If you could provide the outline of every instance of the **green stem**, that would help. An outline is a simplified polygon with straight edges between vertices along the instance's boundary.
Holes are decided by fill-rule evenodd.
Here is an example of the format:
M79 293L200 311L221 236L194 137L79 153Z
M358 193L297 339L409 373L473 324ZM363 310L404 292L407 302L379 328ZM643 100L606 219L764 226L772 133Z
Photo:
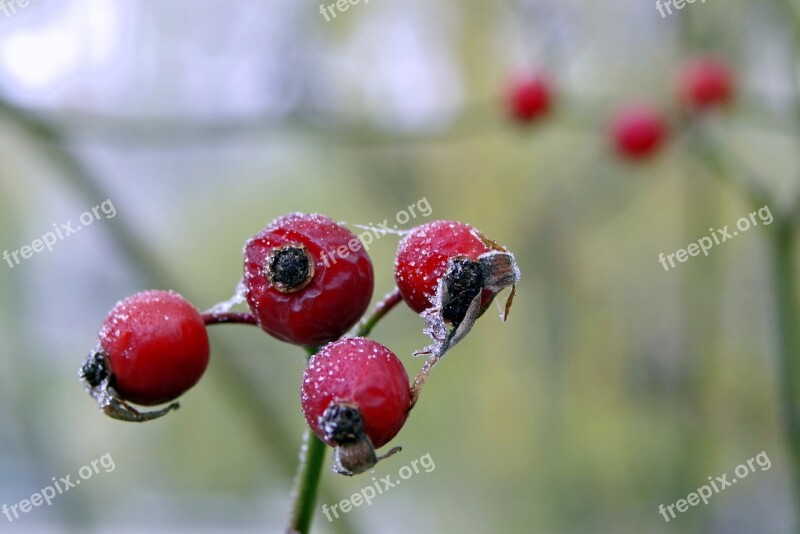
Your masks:
M290 523L286 533L295 534L307 534L310 530L314 515L316 504L318 489L327 447L308 427L305 432L301 449L298 468L293 493L293 504Z
M796 512L800 513L800 329L800 310L798 309L797 264L795 232L791 223L783 220L776 220L773 245L774 297L776 305L779 348L780 399L785 433L790 456L792 478L794 483Z
M313 520L321 474L327 447L310 429L306 428L301 446L292 495L293 502L289 526L287 528L287 534L308 534ZM319 347L307 347L308 360L319 351Z
M360 337L365 337L369 335L378 322L396 306L402 299L399 289L395 288L391 293L387 294L381 302L377 304L368 317L362 321L355 334Z

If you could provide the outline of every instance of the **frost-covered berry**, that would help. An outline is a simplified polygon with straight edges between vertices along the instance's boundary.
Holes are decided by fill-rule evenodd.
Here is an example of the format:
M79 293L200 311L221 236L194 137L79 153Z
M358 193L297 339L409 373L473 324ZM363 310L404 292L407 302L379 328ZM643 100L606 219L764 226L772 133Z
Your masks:
M426 318L426 332L438 342L432 351L440 356L468 333L478 316L486 310L496 294L508 287L514 287L521 277L513 255L504 248L487 238L472 226L456 221L439 220L414 228L400 243L395 261L395 281L404 300L415 312L424 314ZM513 297L513 288L505 311L507 312ZM452 331L448 334L445 327L446 323L452 325Z
M87 388L108 415L120 419L132 421L143 421L161 416L178 405L173 405L163 410L142 415L126 402L149 406L173 401L197 383L207 367L210 353L208 336L202 316L191 304L178 294L170 291L151 290L138 293L119 302L110 312L103 324L96 349L92 352L80 370L80 375Z
M401 362L389 349L377 342L366 338L344 338L327 345L312 358L304 374L301 392L302 409L309 426L319 438L335 448L336 471L350 476L371 469L379 459L373 450L387 444L399 431L407 419L411 396L408 376ZM398 451L394 448L386 456Z
M294 213L276 220L247 242L244 249L244 280L247 302L263 330L280 340L303 346L318 346L336 339L348 331L361 317L368 308L374 288L373 269L371 261L361 242L352 232L325 216Z

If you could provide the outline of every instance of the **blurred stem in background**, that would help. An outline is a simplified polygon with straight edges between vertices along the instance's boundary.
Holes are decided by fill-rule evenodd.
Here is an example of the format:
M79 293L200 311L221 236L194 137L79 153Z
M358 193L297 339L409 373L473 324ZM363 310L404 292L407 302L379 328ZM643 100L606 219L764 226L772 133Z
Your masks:
M59 455L58 442L52 439L52 429L41 424L41 419L28 416L29 412L52 409L52 399L43 387L51 371L14 362L7 368L0 371L7 373L8 380L0 385L0 402L5 413L10 414L12 423L0 429L0 452L5 453L6 447L17 447L28 458L29 466L23 466L34 473L32 480L47 480L62 468L57 460ZM22 311L30 304L22 284L10 283L1 290L6 299L4 308L0 315L0 334L10 354L25 355L30 353L29 341L26 337L27 326ZM80 534L90 531L96 511L84 492L74 492L70 496L70 506L57 506L52 508L62 518L59 526L62 531ZM0 232L14 235L19 232L14 220L15 197L0 193ZM31 392L37 392L32 397L25 394ZM11 439L5 441L6 433ZM5 520L5 516L0 516L0 520Z
M797 230L797 214L800 207L800 199L796 196L787 213L776 217L772 246L774 277L774 298L776 305L778 337L780 357L779 368L783 417L792 466L792 472L794 483L794 495L796 528L800 532L800 313L798 313L798 297L796 277L798 276L796 248ZM779 7L783 7L790 23L794 45L791 56L790 75L794 90L795 127L800 127L800 77L798 77L798 61L800 57L800 4L795 0L778 0Z
M776 217L775 226L772 235L773 275L774 289L773 298L776 304L779 356L778 369L783 417L790 456L792 473L795 487L795 507L796 521L800 522L800 482L800 314L798 310L796 235L796 227L791 219Z
M774 223L765 228L770 237L772 300L775 310L778 353L777 367L778 371L779 401L784 428L784 434L789 454L795 519L800 526L800 313L798 309L798 289L797 284L798 268L796 250L796 242L798 230L796 214L800 205L800 198L796 198L788 211L775 209L773 213ZM758 177L752 176L739 161L736 166L746 175L739 182L730 168L730 162L736 158L715 141L710 133L697 126L692 128L690 141L700 161L716 176L729 185L736 186L741 190L748 203L750 209L757 210L765 205L776 206L771 196L760 184Z

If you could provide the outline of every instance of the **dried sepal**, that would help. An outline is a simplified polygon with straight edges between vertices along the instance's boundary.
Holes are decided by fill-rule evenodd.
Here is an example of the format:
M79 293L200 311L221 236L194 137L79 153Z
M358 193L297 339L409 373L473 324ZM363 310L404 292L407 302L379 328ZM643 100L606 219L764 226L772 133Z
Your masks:
M117 395L112 386L113 377L106 354L98 347L90 353L79 370L78 375L83 384L85 389L95 400L103 413L113 419L129 422L145 422L160 418L170 412L179 408L179 403L175 402L162 409L145 412L139 411Z
M371 440L364 430L364 422L360 409L355 405L344 403L332 403L323 413L320 417L320 424L326 441L334 446L334 465L330 467L334 472L347 476L353 476L370 470L380 461L389 457L401 451L401 447L395 447L382 456L377 455Z
M435 358L440 358L468 334L481 314L481 302L483 291L487 290L495 294L511 286L503 319L507 319L520 277L520 272L512 253L505 251L493 250L480 255L476 261L459 255L448 260L447 272L439 279L436 293L432 300L432 306L421 314L424 320L423 332L432 339L434 343L414 354L430 354Z

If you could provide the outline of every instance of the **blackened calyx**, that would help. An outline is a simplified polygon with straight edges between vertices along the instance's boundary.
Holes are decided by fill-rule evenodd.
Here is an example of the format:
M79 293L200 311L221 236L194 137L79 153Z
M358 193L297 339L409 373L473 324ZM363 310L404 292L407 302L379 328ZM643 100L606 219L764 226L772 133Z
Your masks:
M269 254L266 264L266 275L275 288L282 292L287 293L298 291L306 286L313 279L314 269L314 261L307 249L301 245L292 245L275 249Z
M444 320L450 322L455 329L463 320L474 298L480 293L484 286L484 278L480 263L471 259L458 257L452 259L448 270L443 278L444 288L444 293L442 301L442 316Z

